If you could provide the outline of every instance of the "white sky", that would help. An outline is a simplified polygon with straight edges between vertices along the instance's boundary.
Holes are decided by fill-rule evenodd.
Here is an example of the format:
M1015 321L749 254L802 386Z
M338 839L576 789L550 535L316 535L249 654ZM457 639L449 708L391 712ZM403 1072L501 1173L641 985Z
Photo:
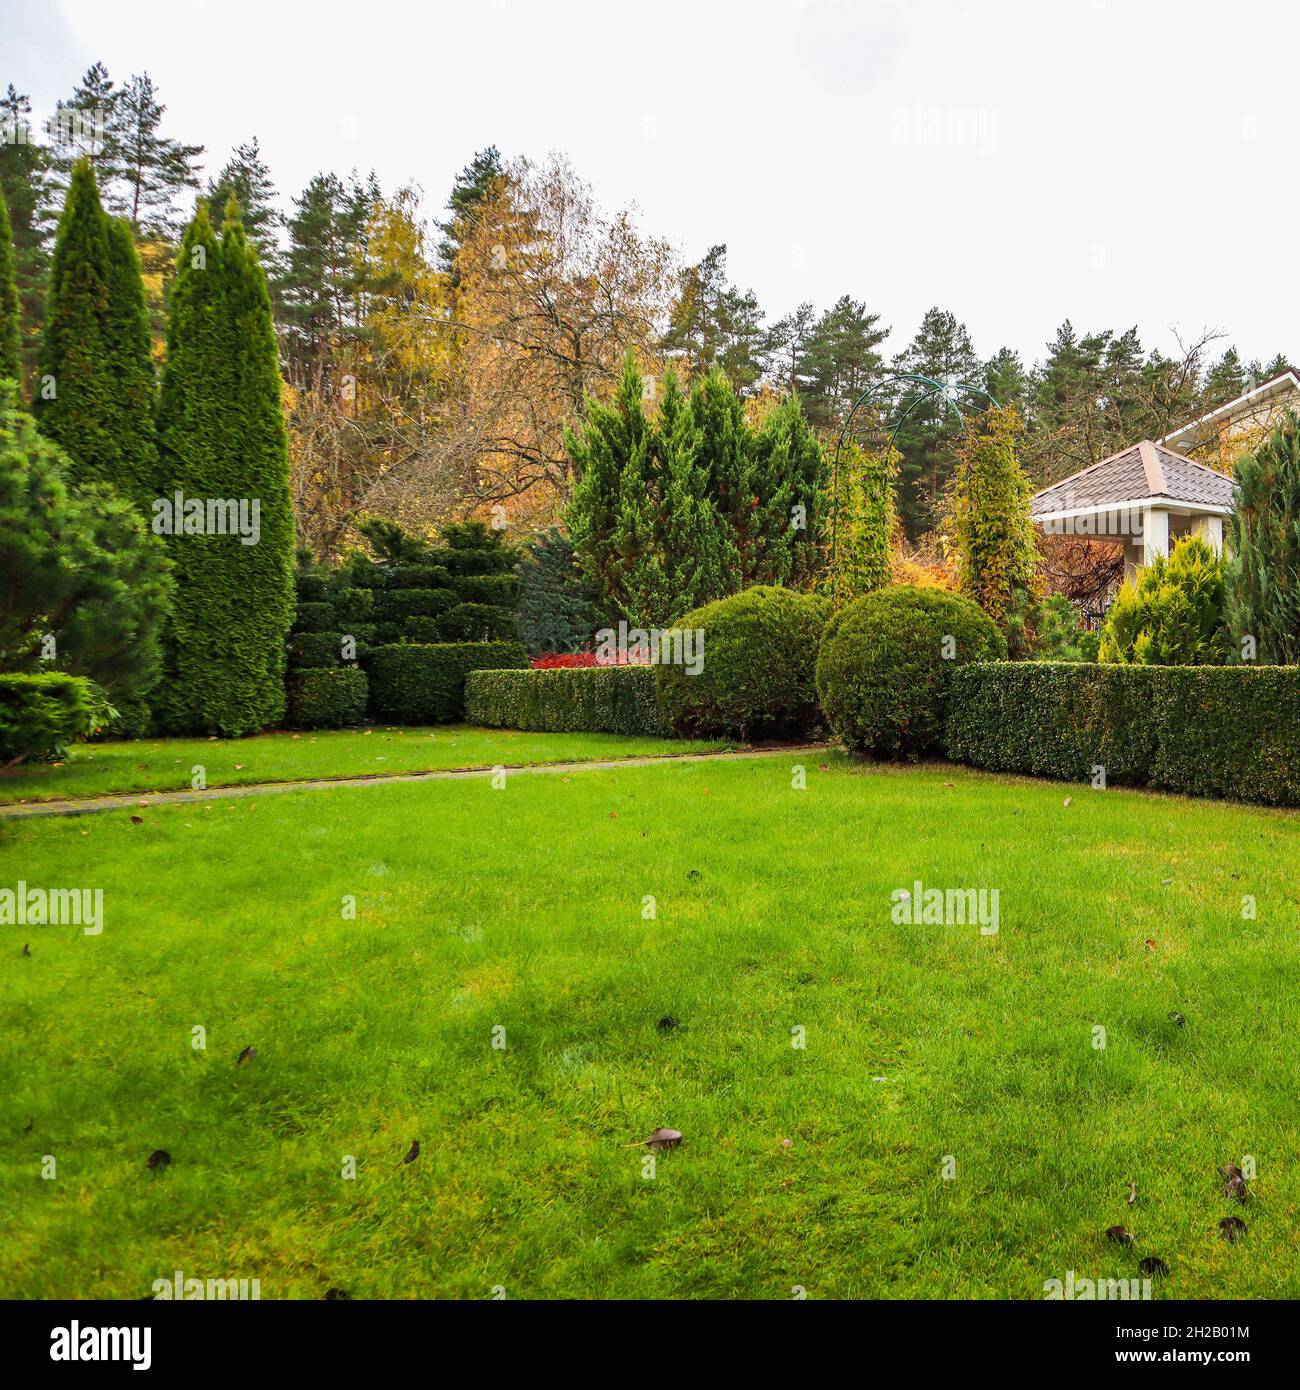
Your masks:
M699 0L628 4L613 0L474 0L420 4L393 0L0 0L1 72L46 111L98 57L118 83L147 68L168 108L165 132L206 146L212 173L235 145L257 135L285 201L319 169L375 168L386 190L414 180L436 215L458 168L491 142L508 155L565 151L607 209L635 201L645 231L669 237L690 260L725 240L732 280L754 288L771 318L807 298L822 309L848 291L894 327L888 350L901 350L931 304L956 312L983 356L1008 343L1032 361L1066 316L1081 330L1138 325L1144 345L1173 349L1171 329L1223 328L1245 358L1300 353L1296 274L1290 262L1300 201L1295 150L1300 6L1272 0Z

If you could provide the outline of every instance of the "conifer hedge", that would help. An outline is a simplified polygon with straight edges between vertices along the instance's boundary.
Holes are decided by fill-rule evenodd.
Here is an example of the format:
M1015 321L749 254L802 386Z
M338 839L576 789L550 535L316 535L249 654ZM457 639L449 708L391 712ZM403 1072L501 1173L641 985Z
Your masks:
M1187 794L1282 805L1300 805L1300 667L1216 667L1124 666L1045 662L996 662L961 667L953 673L945 734L948 756L990 771L1023 773L1095 783L1102 768L1105 783L1145 786Z
M484 726L543 732L587 732L671 736L673 731L661 713L656 693L655 669L651 666L615 666L542 670L473 670L465 680L465 718L471 723Z

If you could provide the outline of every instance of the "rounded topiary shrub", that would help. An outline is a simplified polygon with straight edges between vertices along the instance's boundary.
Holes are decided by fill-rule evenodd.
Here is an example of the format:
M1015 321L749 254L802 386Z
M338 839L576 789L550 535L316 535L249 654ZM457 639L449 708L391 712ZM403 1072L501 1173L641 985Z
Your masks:
M687 736L782 737L805 735L819 722L814 676L818 645L831 606L826 598L772 586L758 586L690 612L675 627L684 634L680 651L660 652L657 670L657 695L666 720L680 733ZM695 629L703 635L693 639L697 645L692 650L686 636Z
M971 600L937 589L895 585L867 594L836 614L826 626L816 665L816 686L828 727L847 747L885 757L918 757L939 747L944 725L946 698L953 670L964 663L1006 659L1006 641L994 622Z

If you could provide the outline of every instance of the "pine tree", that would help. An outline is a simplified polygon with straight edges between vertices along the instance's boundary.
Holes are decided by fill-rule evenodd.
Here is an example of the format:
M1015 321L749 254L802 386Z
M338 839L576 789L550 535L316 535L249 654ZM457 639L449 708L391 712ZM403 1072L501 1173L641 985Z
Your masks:
M121 150L117 127L117 113L122 94L115 86L102 62L96 62L85 73L69 99L59 101L46 127L53 155L52 164L61 184L70 181L74 168L82 159L88 160L105 194L122 174Z
M262 158L258 139L254 138L250 143L238 146L217 175L209 181L205 196L210 207L224 208L232 197L236 200L249 241L255 248L266 272L274 300L276 287L283 273L282 252L278 237L285 220L275 205L276 190L268 166Z
M187 145L159 133L166 107L157 101L157 91L147 73L132 76L113 104L115 156L120 160L122 191L115 205L130 222L137 237L170 239L175 230L176 202L185 191L199 188L197 161L204 147Z
M160 717L168 729L245 735L279 721L284 711L285 640L293 618L293 524L277 350L265 277L232 205L218 242L203 203L183 236L170 305L167 358L159 410L164 494L179 492L187 499L241 499L259 506L260 535L250 546L234 535L173 533L167 541L177 583Z
M457 254L466 238L469 223L477 206L498 195L507 177L498 148L494 145L476 153L470 163L461 170L454 181L447 205L450 218L438 225L443 237L438 250L440 268L452 275L453 288L456 283L455 262Z
M1256 649L1253 659L1265 664L1300 665L1300 418L1289 412L1262 445L1236 463L1235 474L1240 490L1230 526L1229 543L1232 558L1227 570L1228 618L1234 640L1240 644L1252 638ZM1249 651L1242 645L1241 654L1249 659Z
M1025 407L1030 383L1019 354L1009 347L1003 347L986 364L984 376L984 387L999 406L1013 406L1022 411Z
M77 484L100 482L109 484L142 509L156 495L157 461L154 416L154 380L142 281L129 228L108 218L102 209L89 160L81 160L74 170L56 240L34 410L42 432L61 446L69 457L70 480Z
M585 647L600 624L598 609L599 592L583 579L571 541L556 527L550 527L528 538L523 547L519 565L519 638L531 652L577 652Z
M953 470L962 433L962 421L953 403L937 394L927 394L924 388L914 387L904 392L894 406L895 419L900 422L894 440L900 456L899 514L909 536L914 538L931 525L935 507ZM982 371L966 329L951 313L934 308L927 312L915 339L894 363L897 371L919 374L944 384L980 383Z
M22 373L22 341L19 298L16 277L16 262L7 205L2 192L0 192L0 377L20 382Z
M11 226L17 289L20 300L24 371L30 374L35 368L49 267L48 240L54 220L51 205L50 147L33 136L30 99L10 85L0 102L0 193L6 200Z
M366 185L354 180L348 187L334 174L317 174L295 200L295 211L288 223L289 245L283 288L283 319L289 330L290 380L313 390L322 390L346 367L339 365L360 333L364 312L363 256L366 220L379 191L373 175Z
M882 376L883 360L876 349L888 338L889 329L879 327L880 315L867 313L865 304L845 295L816 322L798 371L808 384L801 388L810 419L823 428L835 427L844 420L859 396Z

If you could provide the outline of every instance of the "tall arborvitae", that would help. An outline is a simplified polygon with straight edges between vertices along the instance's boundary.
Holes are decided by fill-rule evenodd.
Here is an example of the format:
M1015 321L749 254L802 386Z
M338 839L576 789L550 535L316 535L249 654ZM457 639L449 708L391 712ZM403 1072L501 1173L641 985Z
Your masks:
M20 381L22 349L19 300L16 279L14 246L6 202L0 192L0 377Z
M109 291L106 341L118 386L116 433L122 444L119 467L113 480L121 493L146 509L158 493L158 460L156 434L156 378L152 355L148 310L139 260L131 227L122 219L109 219Z
M71 466L71 482L112 481L106 462L117 454L110 424L116 391L105 336L109 294L109 229L90 163L83 158L74 167L56 237L32 409L42 433L65 449Z
M160 717L167 728L238 736L254 732L280 720L284 709L285 640L293 617L293 532L286 431L282 411L276 342L265 276L250 248L233 203L218 243L203 204L183 236L170 305L167 356L159 412L164 497L181 494L181 505L173 508L168 549L174 565L176 593ZM230 499L247 504L246 516L257 518L255 543L245 544L241 535L212 533L206 521L208 499ZM186 504L203 504L205 519L197 525Z
M154 378L143 286L130 228L107 217L101 206L93 172L84 160L74 170L56 242L34 407L42 432L62 446L70 458L73 483L106 482L143 509L156 494L157 459L154 417Z

